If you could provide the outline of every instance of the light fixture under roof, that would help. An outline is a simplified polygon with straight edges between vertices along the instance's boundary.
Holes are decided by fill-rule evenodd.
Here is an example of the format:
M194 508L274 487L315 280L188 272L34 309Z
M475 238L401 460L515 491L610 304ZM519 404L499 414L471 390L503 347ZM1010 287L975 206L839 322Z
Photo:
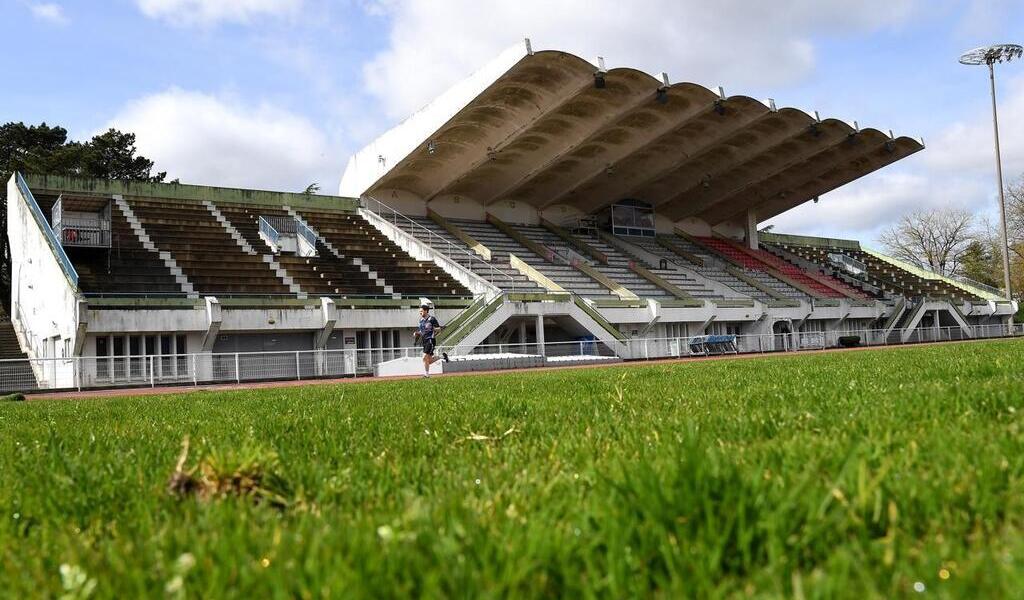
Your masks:
M656 101L660 104L667 104L669 99L668 95L668 91L670 88L669 78L667 73L663 72L661 73L662 85L658 89L656 93Z
M597 57L598 67L594 74L594 84L596 89L604 89L606 86L605 76L607 75L604 58L599 56Z

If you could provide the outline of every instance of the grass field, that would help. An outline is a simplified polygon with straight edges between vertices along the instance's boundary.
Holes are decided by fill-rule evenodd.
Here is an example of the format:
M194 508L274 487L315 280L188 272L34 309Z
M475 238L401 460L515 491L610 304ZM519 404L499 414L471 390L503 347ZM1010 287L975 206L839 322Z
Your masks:
M26 402L0 404L0 594L11 596L135 597L595 596L810 597L1019 597L1024 582L1024 342L997 341L839 353L375 383L100 400ZM174 494L167 487L188 440Z

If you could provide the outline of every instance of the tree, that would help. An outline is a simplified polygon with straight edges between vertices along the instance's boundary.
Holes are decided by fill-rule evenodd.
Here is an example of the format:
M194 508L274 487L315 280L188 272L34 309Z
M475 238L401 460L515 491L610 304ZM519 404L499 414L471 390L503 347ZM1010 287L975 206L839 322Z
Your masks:
M998 288L1002 287L1001 262L998 247L994 245L982 234L969 243L962 259L962 275L981 283Z
M305 189L302 193L306 195L314 195L319 193L321 189L320 185L316 182L313 182L305 188Z
M107 132L93 137L91 141L82 146L81 154L77 174L86 177L106 179L144 181L153 182L163 182L166 177L166 172L152 173L154 162L142 156L136 156L135 133L124 133L111 128Z
M902 217L898 223L881 234L880 240L890 254L895 257L943 275L961 274L963 260L970 246L971 242L975 240L973 215L965 210L948 207L936 209L919 210Z
M0 231L3 260L0 266L0 286L5 300L9 297L10 265L6 218L7 183L14 172L54 175L69 175L109 179L161 182L166 178L166 172L152 173L154 162L136 154L135 135L112 129L85 142L68 141L66 129L58 126L51 127L44 122L37 126L10 122L0 126Z
M1019 300L1024 300L1024 174L1005 188L1007 232L1009 244L1010 280L1014 297ZM1002 288L1004 284L1004 269L1002 259L1003 242L1001 229L996 222L986 220L983 229L983 234L987 244L992 247L992 271L998 287Z

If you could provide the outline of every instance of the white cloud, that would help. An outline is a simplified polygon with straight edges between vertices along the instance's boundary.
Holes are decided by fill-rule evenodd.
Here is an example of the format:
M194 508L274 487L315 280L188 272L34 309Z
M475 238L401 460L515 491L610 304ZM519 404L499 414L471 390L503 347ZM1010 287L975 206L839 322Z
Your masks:
M985 67L977 67L978 77L970 80L977 85L977 101L971 118L955 122L930 141L926 159L928 165L939 171L985 173L992 176L994 171L993 131L988 91L988 79ZM997 93L1001 151L1004 173L1009 177L1014 177L1024 172L1024 76L1004 77L997 76ZM1003 67L1020 67L1015 61Z
M950 206L961 208L977 213L984 213L996 207L987 200L996 190L977 177L948 173L942 176L928 170L892 166L822 196L819 203L808 202L769 221L778 232L858 239L870 245L882 229L897 221L899 217L914 210ZM919 155L906 160L914 161L920 159Z
M380 99L392 117L405 117L521 37L530 37L536 48L566 49L593 61L597 55L605 56L610 66L635 66L655 74L667 70L674 81L684 80L748 91L751 87L788 84L803 79L815 66L814 38L874 30L903 22L913 11L915 0L866 0L854 4L841 0L778 0L774 2L673 0L623 2L616 0L494 0L486 2L475 0L363 0L363 5L370 13L384 13L392 17L388 47L364 67L365 86Z
M991 114L984 87L979 85L979 98L970 117L949 124L931 139L926 139L927 147L921 153L823 196L818 204L807 203L771 220L779 232L786 232L854 237L870 241L883 229L905 214L917 209L950 206L966 209L980 216L997 217L998 210ZM1000 135L1004 182L1008 184L1024 175L1024 77L1004 77L999 98ZM978 83L987 78L979 76Z
M135 0L139 8L148 17L167 21L176 25L186 25L209 26L224 22L245 23L258 16L281 16L295 14L301 7L304 0Z
M57 25L66 25L69 21L61 5L53 3L33 3L28 6L36 19Z
M232 98L176 89L171 89L130 102L106 125L137 134L137 146L141 154L155 161L157 170L167 170L169 178L180 178L184 183L300 191L313 181L318 181L328 190L339 162L323 132L305 118L269 104L249 105Z

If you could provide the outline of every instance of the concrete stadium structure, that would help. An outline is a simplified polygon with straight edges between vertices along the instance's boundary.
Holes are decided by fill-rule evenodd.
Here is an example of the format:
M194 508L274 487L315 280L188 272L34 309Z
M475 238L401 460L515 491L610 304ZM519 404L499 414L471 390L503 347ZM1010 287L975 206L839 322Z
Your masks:
M920 142L689 83L672 83L633 69L605 69L562 51L533 52L528 42L504 54L350 158L337 197L165 184L104 181L15 174L8 183L8 228L13 266L10 320L6 358L22 353L30 361L0 361L0 388L79 387L414 372L416 360L411 333L417 319L414 308L427 298L447 326L440 343L459 358L446 368L464 371L497 363L513 366L668 356L714 351L772 351L836 345L849 334L865 344L1009 334L1016 305L991 288L922 271L849 241L758 233L759 223L923 149Z

